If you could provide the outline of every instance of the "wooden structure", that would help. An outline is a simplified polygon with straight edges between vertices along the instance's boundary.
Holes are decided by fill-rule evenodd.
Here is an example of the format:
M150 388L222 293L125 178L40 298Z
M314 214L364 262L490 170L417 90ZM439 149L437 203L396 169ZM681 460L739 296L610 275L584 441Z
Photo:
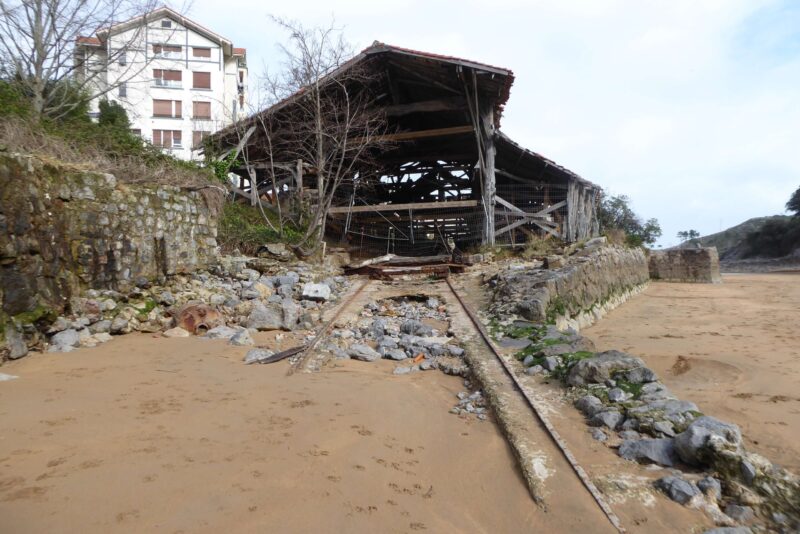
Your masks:
M327 218L328 235L349 242L349 246L407 255L431 255L449 251L455 245L462 250L474 245L521 245L532 236L550 236L570 242L594 236L598 231L595 209L600 188L540 155L520 146L499 131L500 121L514 78L510 70L467 60L405 49L376 42L329 76L334 77L357 65L375 74L370 78L376 106L385 114L389 132L381 137L391 143L372 156L370 168L358 168L358 177L339 186ZM248 166L235 170L241 178L237 193L254 200L253 190L273 201L284 195L294 202L315 197L313 188L326 187L314 178L314 169L297 161L283 161L273 148L271 160L259 135L257 122L252 119L216 134L215 143L224 150L248 146ZM278 114L293 106L291 98L260 113ZM267 168L278 168L277 192Z

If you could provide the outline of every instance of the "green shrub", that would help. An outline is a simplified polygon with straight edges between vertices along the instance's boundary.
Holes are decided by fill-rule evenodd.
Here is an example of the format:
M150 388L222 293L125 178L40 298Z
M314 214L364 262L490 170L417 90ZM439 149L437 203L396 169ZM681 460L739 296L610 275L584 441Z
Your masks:
M258 209L248 205L228 201L223 207L218 226L218 243L226 253L236 249L245 254L255 255L258 248L268 243L282 242L289 243L298 243L304 232L285 221L283 228L283 237L267 225ZM267 212L271 223L277 228L279 227L277 219Z

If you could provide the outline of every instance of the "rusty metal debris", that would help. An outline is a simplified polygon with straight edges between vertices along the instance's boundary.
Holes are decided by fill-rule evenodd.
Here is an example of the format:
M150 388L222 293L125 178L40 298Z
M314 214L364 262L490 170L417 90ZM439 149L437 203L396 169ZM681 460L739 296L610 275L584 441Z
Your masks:
M175 315L175 319L178 326L193 334L203 334L209 330L223 324L223 318L220 312L214 308L204 303L196 301L190 301L179 310Z

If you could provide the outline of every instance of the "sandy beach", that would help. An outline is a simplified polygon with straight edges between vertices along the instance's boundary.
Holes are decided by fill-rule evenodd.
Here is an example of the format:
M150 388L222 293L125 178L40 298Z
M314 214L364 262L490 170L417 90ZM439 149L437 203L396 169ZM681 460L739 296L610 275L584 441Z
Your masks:
M594 340L599 350L619 349L641 357L680 398L695 402L704 413L737 423L742 428L748 447L795 472L800 471L800 306L800 273L723 275L723 284L689 284L652 282L644 292L610 313L596 325L581 332Z
M536 526L553 527L550 517L537 508L527 491L508 447L492 421L464 420L447 412L463 389L462 379L435 372L393 377L390 363L346 361L321 373L286 376L287 362L265 366L245 366L240 362L245 349L202 339L168 339L129 334L97 348L65 354L38 354L2 367L2 371L20 378L0 384L0 532L263 532L267 531L296 532L515 532ZM568 528L581 528L580 516Z

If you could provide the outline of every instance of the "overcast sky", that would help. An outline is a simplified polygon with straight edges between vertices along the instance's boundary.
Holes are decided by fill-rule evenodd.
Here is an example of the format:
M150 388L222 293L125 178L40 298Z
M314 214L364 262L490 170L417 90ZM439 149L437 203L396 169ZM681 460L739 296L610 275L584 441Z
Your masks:
M662 246L677 244L676 232L693 228L706 235L756 216L784 213L784 204L800 183L800 1L714 0L569 0L347 1L194 0L189 16L247 49L251 76L278 60L277 43L285 38L268 18L272 14L297 20L307 25L327 25L333 16L357 50L376 41L470 59L512 69L516 78L502 122L502 130L521 144L544 155L615 194L627 194L640 216L658 218L664 231Z

